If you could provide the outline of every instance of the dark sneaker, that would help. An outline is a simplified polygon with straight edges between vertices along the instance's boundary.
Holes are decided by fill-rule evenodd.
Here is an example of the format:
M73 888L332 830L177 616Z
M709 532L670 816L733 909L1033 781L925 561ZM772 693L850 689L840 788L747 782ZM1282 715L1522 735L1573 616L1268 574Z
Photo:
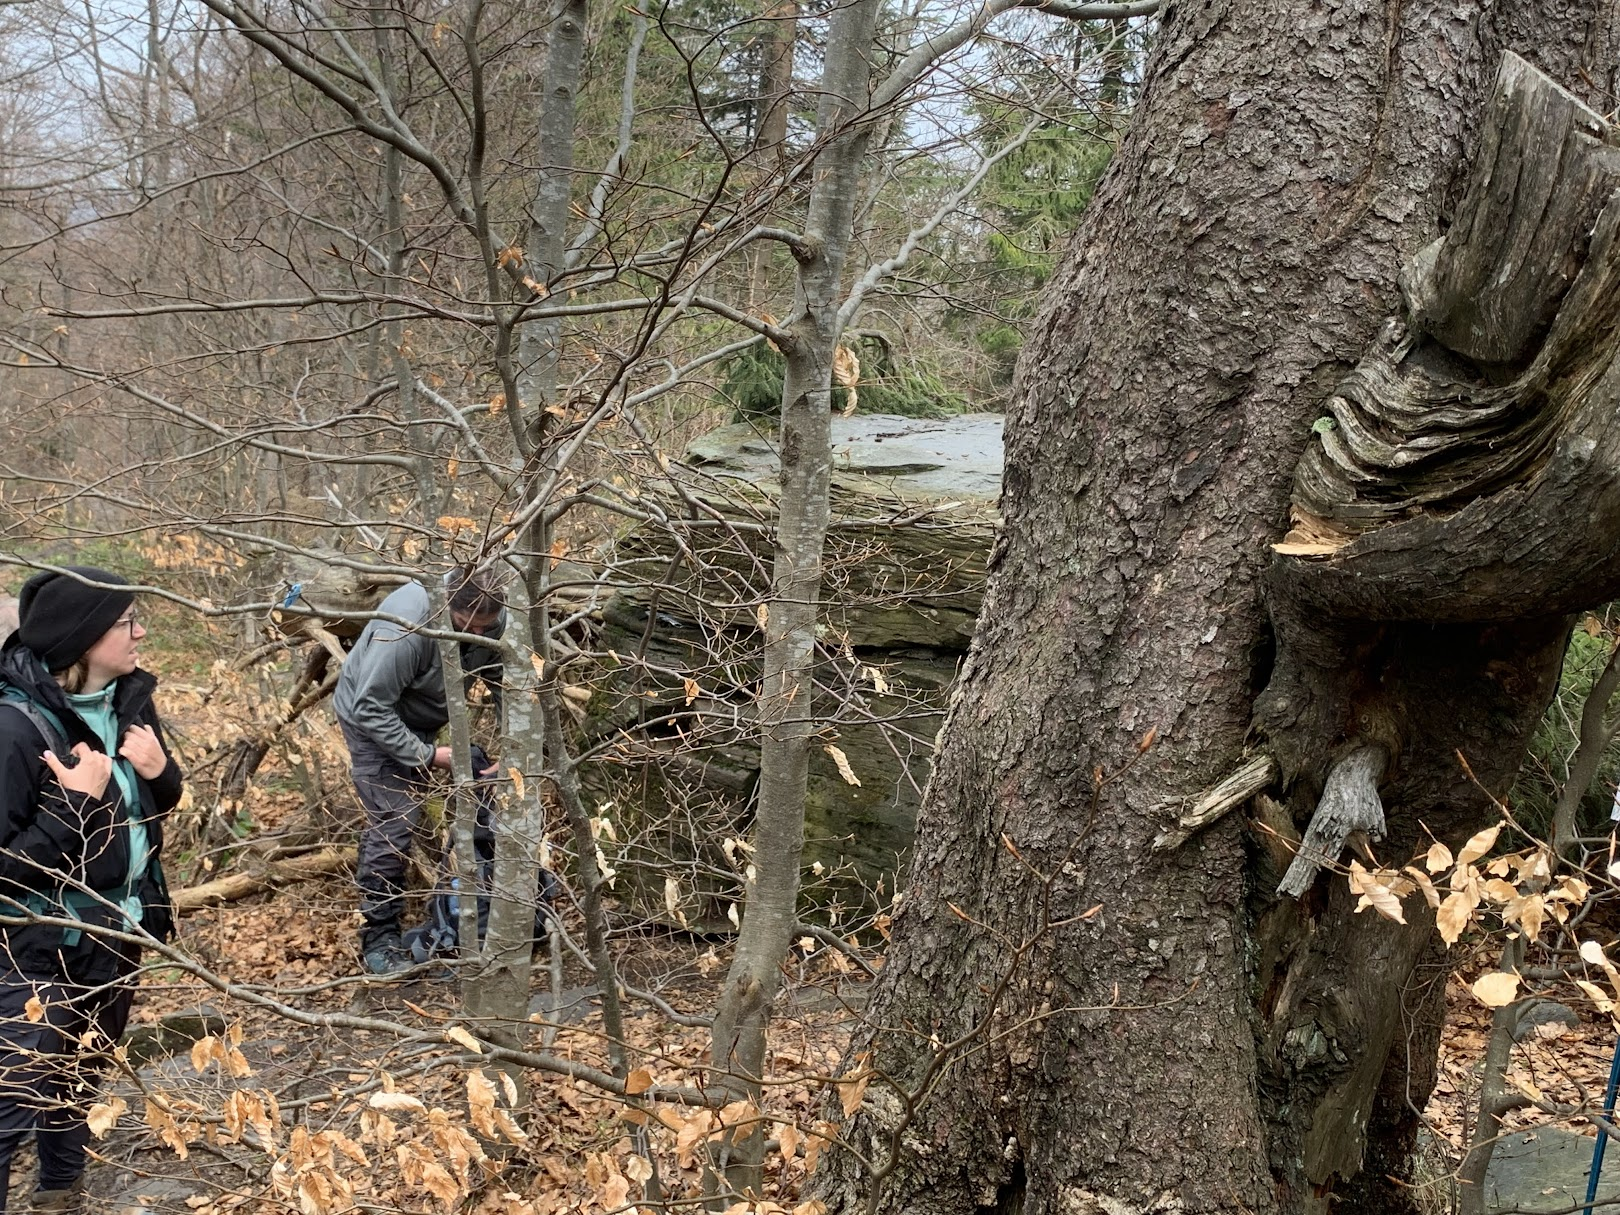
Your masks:
M366 972L375 976L385 977L399 974L412 968L414 960L398 939L378 941L363 951L363 964Z

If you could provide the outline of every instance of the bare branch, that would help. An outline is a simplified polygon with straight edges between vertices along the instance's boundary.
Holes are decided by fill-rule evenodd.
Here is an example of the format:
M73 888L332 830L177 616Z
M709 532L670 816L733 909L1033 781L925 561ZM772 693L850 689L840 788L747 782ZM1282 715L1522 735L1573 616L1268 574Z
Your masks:
M649 30L649 18L642 8L633 8L632 35L626 54L622 86L617 144L593 188L586 214L587 221L571 243L563 262L565 268L575 268L589 244L602 229L610 185L619 175L630 150L633 121L636 109L635 88L640 55Z
M1041 2L1029 2L1028 6L1045 13L1071 20L1119 20L1154 15L1162 6L1164 0L1138 0L1120 3L1069 3L1064 0L1045 0Z
M908 54L874 92L871 107L874 112L886 108L946 56L985 32L994 19L1011 10L1022 7L1032 8L1071 20L1116 19L1150 15L1161 7L1162 0L1140 0L1134 3L1073 4L1062 0L1046 0L1045 4L1025 0L986 0L985 4L969 18L924 40Z
M1027 123L1019 134L993 153L982 158L972 175L947 198L925 222L907 234L896 253L883 261L872 265L853 286L837 314L837 326L840 331L850 323L868 293L887 277L905 266L920 245L962 202L976 191L992 167L1025 144L1043 121L1038 114Z

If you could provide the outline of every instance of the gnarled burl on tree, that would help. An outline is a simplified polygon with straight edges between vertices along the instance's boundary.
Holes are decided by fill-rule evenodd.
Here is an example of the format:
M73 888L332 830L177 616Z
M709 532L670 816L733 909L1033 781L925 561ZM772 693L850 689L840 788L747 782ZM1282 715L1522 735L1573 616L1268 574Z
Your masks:
M1279 652L1256 716L1291 790L1323 790L1279 893L1299 896L1358 831L1375 840L1385 834L1385 807L1403 823L1391 833L1402 848L1415 836L1412 807L1439 803L1435 831L1446 831L1448 814L1476 817L1485 798L1468 784L1457 753L1478 761L1478 740L1526 736L1550 695L1571 613L1620 595L1620 374L1613 355L1620 338L1620 152L1612 127L1525 61L1509 53L1502 64L1471 175L1449 231L1415 257L1399 279L1404 306L1333 394L1296 474L1290 533L1276 549L1269 590Z
M1615 129L1523 59L1505 55L1449 229L1407 266L1400 280L1403 305L1333 392L1295 474L1291 531L1276 548L1267 580L1276 651L1254 724L1277 763L1290 821L1304 834L1284 875L1262 863L1253 900L1262 1096L1276 1111L1274 1149L1298 1183L1325 1193L1348 1178L1401 1174L1418 1131L1408 1094L1429 1091L1445 984L1418 982L1421 963L1442 975L1446 964L1427 904L1408 905L1406 925L1357 916L1345 881L1322 876L1358 840L1397 860L1422 847L1426 831L1455 846L1489 822L1555 689L1573 613L1620 596L1620 149Z

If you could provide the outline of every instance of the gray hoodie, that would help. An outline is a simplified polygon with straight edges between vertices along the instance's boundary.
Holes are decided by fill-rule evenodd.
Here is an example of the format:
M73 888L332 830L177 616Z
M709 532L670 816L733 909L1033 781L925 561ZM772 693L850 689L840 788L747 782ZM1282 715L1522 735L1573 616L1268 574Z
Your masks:
M390 621L374 618L366 626L343 665L332 701L338 717L405 767L426 767L434 757L434 739L448 721L443 671L437 639ZM413 581L393 591L377 610L424 627L429 621L431 603L426 589ZM498 671L487 674L491 661L499 660L489 648L462 643L461 659L470 681L476 671L498 692ZM497 636L504 624L504 616L492 632Z

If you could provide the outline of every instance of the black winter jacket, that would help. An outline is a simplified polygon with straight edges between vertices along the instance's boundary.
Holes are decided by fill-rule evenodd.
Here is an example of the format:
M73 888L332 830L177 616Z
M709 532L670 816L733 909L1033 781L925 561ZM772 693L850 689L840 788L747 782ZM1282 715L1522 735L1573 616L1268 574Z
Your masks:
M36 724L17 709L0 703L0 916L18 915L18 904L37 908L42 896L49 914L58 915L63 890L79 885L98 892L121 891L128 877L130 845L127 814L117 780L110 781L100 800L63 789L42 760L48 745ZM139 669L117 681L113 707L120 737L135 723L152 726L170 759L164 771L150 782L136 775L140 817L147 827L152 860L137 892L143 900L143 928L161 941L172 935L172 907L159 862L164 818L180 800L183 777L167 747L152 698L157 680ZM45 671L36 656L13 634L0 649L0 681L22 690L54 714L66 731L68 750L81 741L97 752L106 748L69 705L61 688ZM65 937L63 928L29 923L1 930L10 956L3 959L24 972L54 969ZM116 914L95 907L79 916L88 924L102 918L113 926Z

